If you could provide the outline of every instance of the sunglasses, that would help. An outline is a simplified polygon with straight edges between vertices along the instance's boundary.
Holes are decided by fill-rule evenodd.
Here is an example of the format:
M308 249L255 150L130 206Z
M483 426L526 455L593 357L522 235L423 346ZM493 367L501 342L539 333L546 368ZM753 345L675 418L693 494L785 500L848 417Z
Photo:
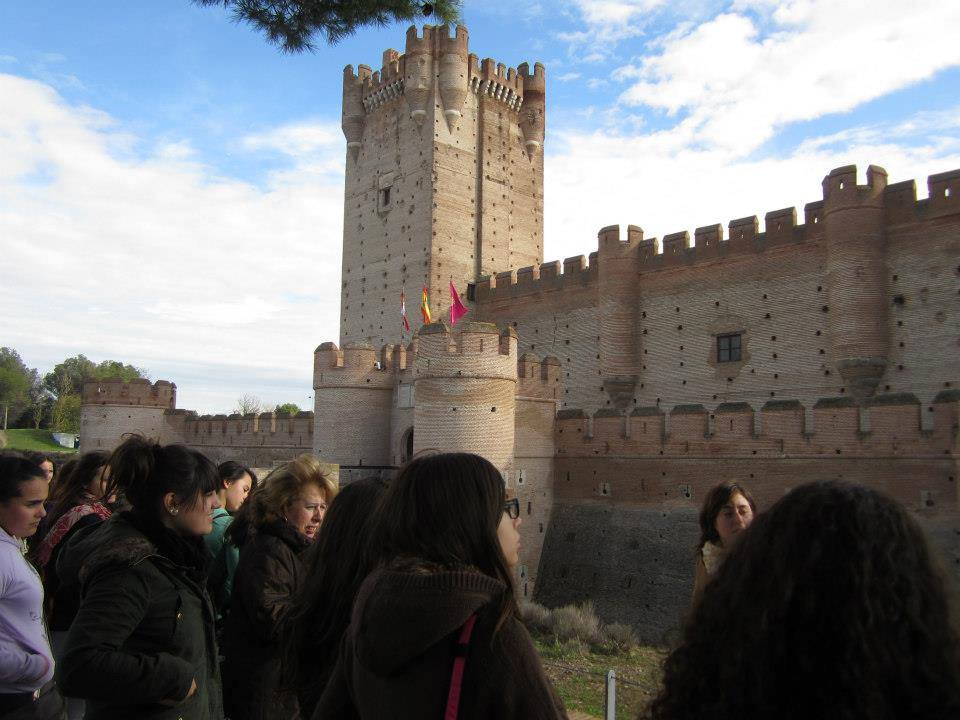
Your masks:
M508 516L511 519L517 519L520 514L520 504L518 498L513 498L505 502L503 510Z

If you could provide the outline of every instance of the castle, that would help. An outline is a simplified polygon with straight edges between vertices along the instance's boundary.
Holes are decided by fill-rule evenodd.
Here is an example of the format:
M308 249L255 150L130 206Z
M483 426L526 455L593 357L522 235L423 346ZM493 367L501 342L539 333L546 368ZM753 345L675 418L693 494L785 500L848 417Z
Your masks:
M381 71L344 69L342 126L347 143L340 343L321 343L314 356L315 411L295 416L203 416L176 409L173 384L90 382L83 392L81 449L113 446L130 429L198 447L217 460L232 457L263 467L309 449L339 466L341 481L396 467L422 449L480 452L500 468L521 501L523 550L517 590L551 604L592 598L601 616L632 622L646 639L659 639L680 619L689 599L699 506L707 489L724 480L742 481L765 507L803 481L837 477L881 488L913 510L960 578L960 466L960 170L930 176L927 199L918 200L914 181L888 184L885 170L870 165L861 181L854 166L832 170L823 181L822 200L805 205L801 224L793 207L751 217L687 231L649 239L638 226L601 228L596 252L562 261L543 262L543 148L545 125L545 70L541 64L512 68L469 54L465 27L409 29L404 53L386 50ZM415 307L425 287L434 319L448 312L448 283L465 292L470 313L453 328L441 320L422 326ZM405 333L400 319L401 292L407 296L414 333Z

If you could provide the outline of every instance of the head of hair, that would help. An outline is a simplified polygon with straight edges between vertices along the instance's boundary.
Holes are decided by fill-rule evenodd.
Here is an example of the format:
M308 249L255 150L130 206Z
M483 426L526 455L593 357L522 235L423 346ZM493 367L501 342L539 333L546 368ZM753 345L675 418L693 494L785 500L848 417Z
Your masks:
M39 451L27 451L23 453L25 457L39 466L46 462L50 462L55 468L55 462L52 456L46 453Z
M378 554L375 549L373 527L377 509L387 486L381 478L366 478L351 483L342 488L330 506L314 543L306 553L304 564L304 582L294 597L288 612L287 639L284 643L284 678L291 682L297 682L300 656L306 652L322 657L335 657L341 637L349 623L352 604L362 582L375 565Z
M399 470L386 492L377 521L378 544L385 562L402 557L419 558L451 569L472 567L512 588L512 577L498 539L497 530L503 514L506 491L501 473L485 458L470 453L438 453L415 457ZM497 630L510 614L518 611L512 592L504 593L497 625Z
M729 482L717 485L708 492L702 505L699 516L701 535L697 546L697 550L701 549L707 542L720 543L720 538L716 528L716 520L724 506L737 494L742 495L749 504L753 512L756 513L756 504L753 497L748 490L738 483Z
M788 718L830 717L846 720L960 717L960 637L953 621L950 592L919 526L898 503L868 488L836 482L806 484L792 491L756 520L733 548L687 623L681 643L665 661L662 689L645 716L656 720L693 717Z
M284 510L299 499L307 487L316 485L329 505L337 494L337 486L324 470L319 460L311 454L304 454L277 467L248 495L247 499L236 513L225 534L226 541L239 547L246 543L252 532L270 523L278 522L283 516Z
M82 455L69 467L62 468L58 483L55 487L52 496L52 505L47 522L47 527L52 527L62 515L73 507L89 501L89 485L99 472L107 463L109 456L105 451L90 451ZM95 500L102 499L98 496L94 496Z
M220 482L219 489L223 489L223 483L232 484L241 479L245 474L250 476L251 483L250 492L256 489L258 482L257 475L249 468L238 462L230 460L219 464L217 470Z
M0 457L0 503L6 503L22 494L21 485L31 480L44 477L43 472L36 463L19 453L5 452Z
M169 493L173 493L178 503L185 506L194 506L202 495L216 491L218 484L216 466L204 455L198 451L182 445L161 445L140 435L130 435L111 454L107 463L110 475L105 495L122 495L135 511L153 518L159 518L163 509L163 497Z

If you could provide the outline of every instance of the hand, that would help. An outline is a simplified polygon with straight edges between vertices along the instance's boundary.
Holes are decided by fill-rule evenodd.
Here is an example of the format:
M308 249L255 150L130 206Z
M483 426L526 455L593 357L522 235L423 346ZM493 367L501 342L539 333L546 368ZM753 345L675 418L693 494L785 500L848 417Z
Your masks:
M195 677L191 682L191 685L185 697L179 700L173 699L165 699L160 701L160 704L172 707L184 703L197 692L197 685Z

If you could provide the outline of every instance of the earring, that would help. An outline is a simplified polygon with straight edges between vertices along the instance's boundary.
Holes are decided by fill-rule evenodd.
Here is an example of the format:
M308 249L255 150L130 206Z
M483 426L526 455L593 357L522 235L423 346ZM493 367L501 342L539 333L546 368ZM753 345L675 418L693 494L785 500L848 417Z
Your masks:
M169 511L171 515L177 515L179 511L179 507L174 507L169 510Z

